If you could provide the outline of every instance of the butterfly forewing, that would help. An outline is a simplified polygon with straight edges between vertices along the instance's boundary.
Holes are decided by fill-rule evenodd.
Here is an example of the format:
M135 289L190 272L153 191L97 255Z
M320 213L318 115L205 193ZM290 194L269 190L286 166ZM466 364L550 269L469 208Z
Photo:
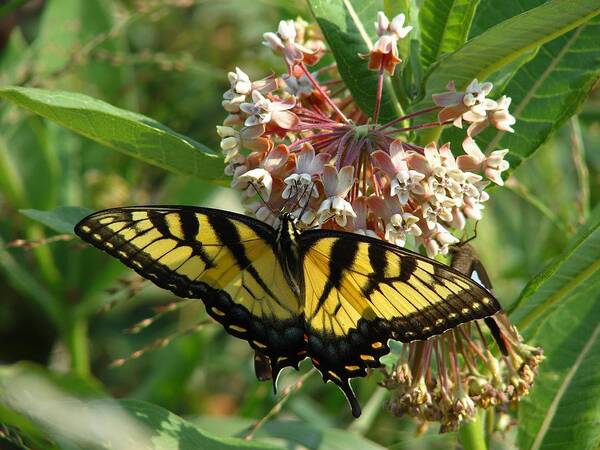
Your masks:
M305 317L308 339L308 352L325 379L330 379L342 388L354 407L355 400L348 382L349 378L364 376L367 368L380 366L379 358L390 351L386 341L390 338L404 342L427 339L465 322L489 316L500 310L500 306L490 293L463 275L437 262L376 239L348 233L321 230L305 232L300 239L303 251L303 262L305 281Z
M267 225L241 215L205 208L181 207L131 207L106 210L91 215L78 224L75 231L80 237L117 258L146 278L181 297L202 299L210 315L222 324L231 335L248 340L252 347L268 356L275 372L288 365L296 366L305 354L304 332L301 301L290 288L274 250L275 231Z

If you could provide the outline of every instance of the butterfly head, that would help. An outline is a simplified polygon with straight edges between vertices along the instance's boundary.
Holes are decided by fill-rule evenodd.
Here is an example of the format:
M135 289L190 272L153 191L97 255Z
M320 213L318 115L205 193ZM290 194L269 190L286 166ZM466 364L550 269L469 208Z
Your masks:
M286 234L289 239L295 240L299 234L297 226L299 220L293 213L289 212L281 212L279 215L279 219L280 223L279 228L279 234Z

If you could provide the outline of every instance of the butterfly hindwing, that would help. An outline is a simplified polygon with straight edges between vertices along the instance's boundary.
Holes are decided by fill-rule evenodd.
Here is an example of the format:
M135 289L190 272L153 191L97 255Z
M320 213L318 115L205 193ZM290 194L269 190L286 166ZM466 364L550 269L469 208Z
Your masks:
M268 357L275 381L278 371L285 366L296 366L305 356L304 332L301 301L286 281L279 259L274 251L275 232L270 226L242 215L206 208L182 207L157 207L148 206L109 209L92 214L77 224L76 232L80 237L115 257L155 284L185 298L200 298L205 304L208 313L225 327L230 334L248 341L252 347Z
M462 323L492 315L500 309L499 304L487 291L465 276L440 263L376 239L349 233L319 230L304 232L301 237L305 283L305 314L309 355L326 380L332 380L345 392L354 410L357 405L348 381L350 378L364 376L368 367L379 367L379 358L390 351L387 342L390 338L404 342L428 339Z

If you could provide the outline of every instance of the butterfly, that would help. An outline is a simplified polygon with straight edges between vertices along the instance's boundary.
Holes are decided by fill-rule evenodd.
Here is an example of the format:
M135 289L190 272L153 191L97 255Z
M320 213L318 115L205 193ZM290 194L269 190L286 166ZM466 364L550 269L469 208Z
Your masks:
M208 313L232 335L247 341L257 354L257 374L263 379L272 378L275 387L278 374L286 367L298 368L299 362L309 357L325 382L332 381L343 391L356 418L362 413L349 379L366 376L368 369L380 366L379 358L389 352L388 339L406 342L428 339L468 321L490 317L502 308L490 292L460 272L436 261L375 238L341 231L318 229L299 231L294 216L281 212L277 229L254 218L224 210L186 206L135 206L104 210L91 214L76 225L75 232L79 237L120 260L145 278L180 297L202 300Z

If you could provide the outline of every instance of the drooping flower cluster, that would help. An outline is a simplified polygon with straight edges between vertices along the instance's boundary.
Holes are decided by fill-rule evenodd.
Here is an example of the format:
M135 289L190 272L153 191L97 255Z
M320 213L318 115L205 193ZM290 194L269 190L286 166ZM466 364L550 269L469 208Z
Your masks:
M393 393L388 407L393 415L409 415L423 422L440 422L440 432L455 431L462 421L474 418L476 408L495 408L501 413L505 413L508 405L518 401L529 392L539 364L543 359L543 352L541 348L527 345L502 311L493 317L464 324L434 339L422 342L403 344L397 359L386 374L384 384ZM453 267L460 271L471 272L470 264L475 251L467 244L453 249ZM490 350L482 329L492 327L492 334L503 354L497 358ZM485 287L491 290L491 286L484 282ZM502 429L503 425L498 422L497 427ZM487 279L487 273L482 278Z
M270 75L254 82L240 67L229 74L230 88L223 96L223 107L229 113L223 124L217 128L232 188L241 192L248 213L272 225L277 226L279 211L286 210L298 217L298 226L345 230L386 240L397 245L423 249L429 257L448 253L450 246L460 241L455 235L465 228L468 219L480 220L488 195L484 190L490 182L503 185L502 174L509 167L504 158L508 150L495 150L486 156L472 139L488 126L511 132L515 120L508 111L511 99L504 96L496 101L488 98L493 84L474 81L463 91L457 91L453 82L448 84L448 92L433 95L434 106L400 117L386 123L378 123L382 94L383 77L392 73L401 61L397 44L412 30L401 13L390 21L380 12L375 27L379 38L367 55L369 68L380 73L373 117L367 117L354 101L334 65L322 65L312 72L308 67L318 63L327 50L318 29L300 19L282 21L276 32L265 33L263 43L283 58L288 71L280 76ZM409 132L431 127L462 126L463 121L470 123L462 146L465 153L456 156L449 144L428 143L421 145L408 140ZM440 342L450 342L452 333L433 341L423 364L428 365ZM434 112L438 113L438 121L405 126L408 121ZM419 344L410 344L409 361L419 352ZM471 336L474 325L457 331Z

